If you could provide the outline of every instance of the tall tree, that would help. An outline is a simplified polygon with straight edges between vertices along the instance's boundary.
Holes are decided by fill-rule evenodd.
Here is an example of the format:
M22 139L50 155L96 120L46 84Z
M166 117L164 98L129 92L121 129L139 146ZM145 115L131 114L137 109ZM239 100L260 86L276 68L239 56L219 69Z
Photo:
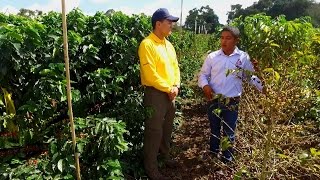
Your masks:
M275 0L272 7L267 12L267 14L272 16L273 18L282 14L286 15L286 19L290 20L303 16L307 16L310 14L306 11L315 3L313 1L307 0Z
M312 21L313 25L317 26L315 27L320 27L320 3L317 3L319 4L309 7L310 8L306 11L308 12L310 17L312 17Z
M242 10L242 6L241 4L237 4L235 5L231 5L231 11L230 11L227 13L228 17L228 22L231 20L237 18L235 17L239 15L237 14L243 14L243 12L240 12L244 10L243 8Z
M253 14L255 14L263 12L267 12L272 7L273 3L274 0L259 0L258 2L254 2L254 4L244 9L243 10L242 5L238 4L234 5L231 5L231 11L228 12L228 22L232 21L231 20L240 16L245 16L243 17Z
M194 31L194 30L198 33L210 33L214 32L219 25L220 25L218 16L214 13L214 10L207 5L208 6L203 6L199 9L195 8L189 11L189 15L187 16L186 21L184 27L187 29Z
M259 1L248 7L243 9L241 5L237 4L231 6L231 11L228 12L228 22L229 22L235 18L242 16L244 17L250 15L260 13L265 13L273 17L280 16L278 15L284 14L286 17L286 19L290 20L304 16L310 16L313 20L313 24L315 25L319 25L320 19L319 13L318 12L320 7L320 3L317 3L313 0L259 0Z
M116 12L114 9L110 9L108 10L107 10L105 14L107 15L111 15Z
M43 12L38 10L33 11L33 10L22 8L21 8L17 14L18 15L27 17L34 18L43 14Z

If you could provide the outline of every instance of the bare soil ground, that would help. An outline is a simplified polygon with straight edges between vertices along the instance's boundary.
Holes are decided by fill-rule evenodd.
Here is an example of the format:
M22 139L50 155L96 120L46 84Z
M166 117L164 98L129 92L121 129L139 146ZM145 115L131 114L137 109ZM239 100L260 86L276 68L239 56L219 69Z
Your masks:
M211 157L208 153L209 145L209 137L210 133L209 126L209 122L206 115L206 106L203 102L203 104L196 104L183 108L183 124L179 129L174 135L173 145L172 150L172 154L174 158L178 162L180 166L176 168L172 169L164 167L161 170L163 174L170 177L175 180L180 180L215 179L222 179L224 180L233 179L233 175L235 170L234 164L229 165L225 165L216 158Z
M163 174L170 177L174 180L212 180L251 179L255 180L260 178L262 171L262 164L266 150L266 135L267 124L252 121L252 114L248 115L244 108L240 113L236 137L235 147L236 153L235 155L236 161L230 164L226 165L216 158L210 156L208 152L209 146L209 137L210 133L209 124L206 113L206 103L191 103L182 107L182 114L180 127L174 133L173 143L171 151L173 159L179 163L179 167L173 168L163 166L159 169ZM268 179L281 179L314 180L320 179L320 160L319 155L313 155L310 152L311 148L315 148L320 154L320 133L319 129L313 122L309 123L306 122L301 124L276 124L272 133L272 148L268 151L267 167L266 171ZM307 154L306 158L300 156Z

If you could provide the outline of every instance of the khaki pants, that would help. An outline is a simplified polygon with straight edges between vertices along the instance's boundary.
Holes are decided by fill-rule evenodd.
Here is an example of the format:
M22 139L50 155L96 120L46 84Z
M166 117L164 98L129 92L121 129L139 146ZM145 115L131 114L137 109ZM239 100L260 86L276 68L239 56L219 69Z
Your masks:
M158 174L158 167L157 158L159 151L164 157L169 157L170 143L173 126L173 122L175 115L175 102L169 100L167 93L158 90L152 87L146 87L144 97L144 104L147 110L147 115L145 123L144 144L144 149L143 147L144 155L144 166L147 174L150 176L153 174Z

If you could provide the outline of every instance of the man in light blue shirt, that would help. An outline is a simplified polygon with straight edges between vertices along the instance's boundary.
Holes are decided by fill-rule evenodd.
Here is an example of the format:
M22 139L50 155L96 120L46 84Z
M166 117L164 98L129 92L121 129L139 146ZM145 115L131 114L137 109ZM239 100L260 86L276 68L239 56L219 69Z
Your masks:
M227 26L221 31L221 37L220 41L221 45L221 49L217 51L210 53L207 57L200 71L198 79L198 85L203 89L205 97L209 101L208 114L208 118L210 122L211 135L210 138L210 151L215 155L219 154L221 136L220 132L221 126L223 129L223 136L228 138L232 146L222 149L222 158L223 162L231 162L234 158L232 144L234 143L235 137L235 131L238 114L238 106L241 94L242 94L242 83L247 80L259 90L262 91L263 87L259 78L255 76L249 76L250 72L254 72L254 67L250 60L249 56L246 52L239 50L236 46L239 40L240 34L238 28ZM217 95L221 95L220 98L215 98Z

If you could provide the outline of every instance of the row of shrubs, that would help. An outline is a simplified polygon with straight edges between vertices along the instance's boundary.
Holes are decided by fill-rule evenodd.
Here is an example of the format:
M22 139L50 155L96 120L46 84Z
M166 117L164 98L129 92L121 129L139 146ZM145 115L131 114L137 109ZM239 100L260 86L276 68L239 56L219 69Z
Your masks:
M80 160L81 172L84 179L110 178L112 179L123 178L125 173L138 177L142 175L143 171L140 161L145 116L142 102L143 88L140 84L139 69L139 60L137 54L138 46L142 39L150 33L151 28L150 17L139 15L128 16L118 12L111 14L99 12L92 16L84 15L79 9L75 9L67 15L70 64L73 106L78 145L76 150L80 153ZM41 177L45 179L55 178L66 179L74 179L74 162L67 108L66 83L65 79L61 19L61 14L52 12L33 19L14 15L0 14L0 49L3 53L0 59L0 85L7 93L0 95L0 112L4 115L0 117L0 131L6 133L18 130L17 136L0 136L0 142L4 156L1 160L0 170L1 178L36 178ZM192 97L192 89L188 88L187 83L201 64L200 58L209 49L208 36L200 36L199 40L192 32L174 32L170 39L176 48L182 70L182 88L181 97ZM11 101L16 111L8 111L12 108L5 104L5 96L7 101ZM31 151L29 147L37 147ZM10 99L8 93L13 95Z

